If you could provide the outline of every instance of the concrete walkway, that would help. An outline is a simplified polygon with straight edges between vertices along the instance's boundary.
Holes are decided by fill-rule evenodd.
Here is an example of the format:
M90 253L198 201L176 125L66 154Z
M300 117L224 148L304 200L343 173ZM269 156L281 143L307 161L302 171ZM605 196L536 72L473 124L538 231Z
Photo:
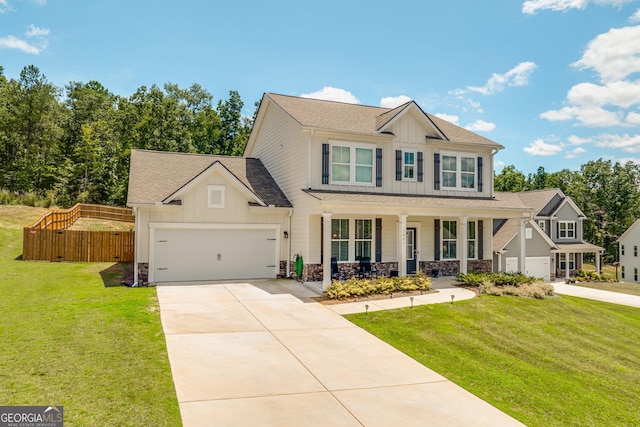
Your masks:
M392 426L523 426L519 422L343 318L335 311L343 311L336 306L331 309L312 300L314 292L293 281L274 280L203 285L160 286L157 290L169 358L184 426ZM383 309L386 304L399 304L404 300L394 298L391 302L369 302L370 309ZM439 283L443 301L450 301L453 290ZM362 302L347 308L359 311ZM423 302L424 298L415 296L414 304ZM424 295L436 302L436 294ZM464 298L463 294L455 294L455 300Z
M564 281L557 281L552 283L557 293L589 299L636 307L640 307L640 296L633 295L595 289L579 286L572 284L565 284Z

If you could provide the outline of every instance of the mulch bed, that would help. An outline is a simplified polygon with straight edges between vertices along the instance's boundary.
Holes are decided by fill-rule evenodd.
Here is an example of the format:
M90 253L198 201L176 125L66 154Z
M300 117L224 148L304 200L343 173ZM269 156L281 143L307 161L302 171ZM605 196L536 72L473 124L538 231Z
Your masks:
M313 299L322 304L329 305L357 302L371 301L404 297L429 294L433 293L437 293L440 291L433 289L425 291L418 290L414 291L397 291L390 294L378 294L365 296L336 299L329 298L325 296L315 297Z

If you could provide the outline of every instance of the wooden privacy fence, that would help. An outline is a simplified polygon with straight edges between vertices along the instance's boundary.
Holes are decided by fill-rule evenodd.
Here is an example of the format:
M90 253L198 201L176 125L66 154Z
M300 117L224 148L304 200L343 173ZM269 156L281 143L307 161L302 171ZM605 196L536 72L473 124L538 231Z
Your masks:
M78 204L69 209L50 211L37 221L23 229L23 260L68 261L109 262L132 262L134 257L134 231L102 231L68 230L67 228L81 217L88 218L134 222L134 216L131 209L96 205Z

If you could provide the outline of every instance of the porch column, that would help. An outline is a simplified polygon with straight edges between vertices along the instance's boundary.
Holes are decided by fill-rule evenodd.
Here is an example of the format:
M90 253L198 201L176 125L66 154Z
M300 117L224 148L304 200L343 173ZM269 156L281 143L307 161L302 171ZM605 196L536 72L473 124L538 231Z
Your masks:
M502 252L500 251L501 252L496 252L496 253L498 257L498 261L497 272L502 272Z
M569 252L566 252L565 255L565 278L568 279L570 278L570 268L569 259L570 261L569 254L570 256Z
M599 273L600 273L600 252L598 251L596 251L595 254L596 272Z
M331 220L332 214L328 213L322 213L323 221L323 290L328 289L332 282L331 267Z
M461 229L459 235L459 242L458 246L461 251L459 259L460 259L460 273L467 274L468 255L467 251L468 229L468 217L460 217L460 227Z
M519 231L520 245L519 268L521 273L525 275L526 269L526 232L525 227L526 221L523 219L519 219Z
M407 261L406 244L406 231L407 225L406 223L407 215L398 215L398 251L397 249L398 268L399 276L406 276L406 265Z

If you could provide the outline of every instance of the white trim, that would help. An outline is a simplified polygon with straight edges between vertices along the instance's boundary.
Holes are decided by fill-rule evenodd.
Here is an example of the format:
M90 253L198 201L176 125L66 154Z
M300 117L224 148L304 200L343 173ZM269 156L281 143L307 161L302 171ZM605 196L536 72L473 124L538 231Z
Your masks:
M222 185L207 185L207 208L225 208L226 192L226 186ZM220 201L216 203L212 201L212 193L215 192L219 194Z
M402 181L409 182L417 182L417 174L418 170L417 163L417 155L418 151L413 149L407 150L401 150L402 160L401 170L402 176L401 174ZM405 176L405 167L410 165L413 169L413 177L409 178ZM413 153L413 163L409 164L405 163L405 153Z
M460 191L477 191L478 179L478 173L477 158L479 157L477 153L448 151L440 151L440 187L441 191L453 190ZM445 171L444 166L444 157L447 156L456 158L456 187L446 186L445 184L444 173L449 171ZM473 183L473 187L462 187L462 168L461 161L462 157L473 159L473 163L474 170L473 175L474 179ZM463 172L467 174L469 172Z
M457 218L453 219L447 218L445 219L441 218L440 235L440 242L443 248L441 250L440 260L445 261L451 261L460 260L459 251L460 241L460 225L461 221ZM447 241L454 241L456 244L456 252L454 258L445 258L444 253L445 253L444 248L445 239L444 238L444 221L452 222L456 222L456 232L455 239L447 239ZM464 242L465 247L463 248L466 252L466 242Z
M370 186L375 186L376 149L376 145L372 144L356 142L351 142L335 140L329 140L330 150L329 156L330 178L330 183L336 185L347 185ZM333 175L333 151L336 146L345 148L349 148L350 152L349 167L349 181L335 181ZM371 172L371 182L362 182L356 181L356 171L357 167L356 158L356 149L363 149L370 150L372 155Z
M562 220L558 221L558 239L570 240L574 240L576 239L577 231L577 226L576 221L565 220ZM561 229L563 224L572 224L573 226L573 236L569 237L569 229L567 226L564 230L566 235L565 236L561 236Z

